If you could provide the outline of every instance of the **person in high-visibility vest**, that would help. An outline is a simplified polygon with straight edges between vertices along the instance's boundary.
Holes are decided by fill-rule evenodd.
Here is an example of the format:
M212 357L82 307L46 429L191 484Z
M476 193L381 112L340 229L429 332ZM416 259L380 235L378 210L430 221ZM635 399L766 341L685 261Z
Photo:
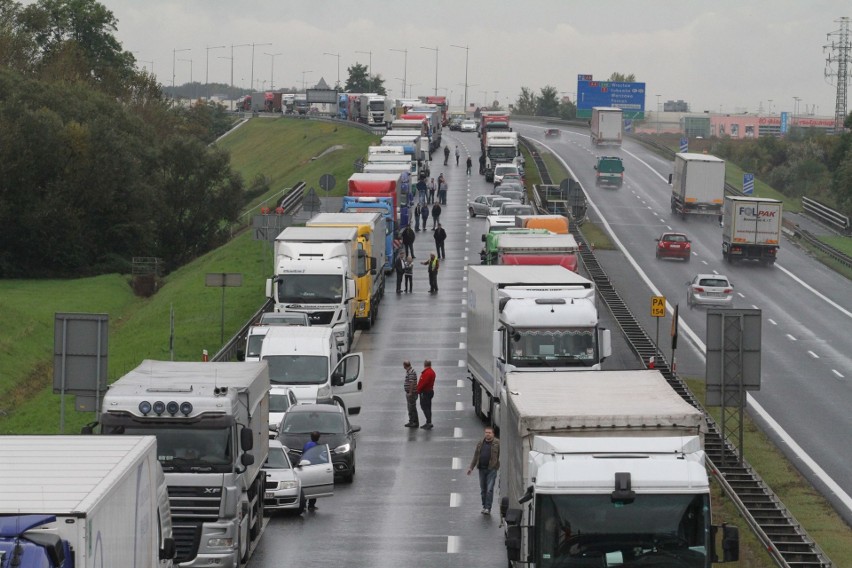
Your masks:
M431 253L429 260L422 262L423 266L427 264L430 288L429 293L437 293L438 291L437 277L439 269L439 259L437 258L435 253Z

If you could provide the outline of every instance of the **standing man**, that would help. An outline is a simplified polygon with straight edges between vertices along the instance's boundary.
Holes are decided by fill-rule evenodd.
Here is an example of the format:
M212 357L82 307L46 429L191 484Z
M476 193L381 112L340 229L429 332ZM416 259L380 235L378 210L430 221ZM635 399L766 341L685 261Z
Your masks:
M427 222L429 215L429 208L427 204L423 204L420 211L421 215L423 231L427 231Z
M446 231L439 222L437 228L434 233L434 237L436 246L436 251L438 258L442 260L445 259L444 241L446 240Z
M444 159L445 157L444 164L445 166L448 165L448 162L450 154L450 150L448 145L447 144L444 148Z
M434 178L432 178L429 184L428 201L429 204L433 204L435 201L435 196L437 188L437 185Z
M417 390L418 378L416 373L411 364L407 359L403 364L405 370L404 389L406 398L408 415L408 422L403 426L407 428L419 428L419 415L417 409Z
M437 293L438 291L437 277L439 269L439 261L435 253L431 253L430 259L420 264L427 265L430 287L429 293Z
M418 198L419 202L425 204L427 199L428 186L426 180L424 176L419 179L416 185L418 194Z
M431 211L433 220L433 231L435 230L437 225L439 225L439 219L442 212L441 204L435 203L432 207ZM425 225L424 228L425 231Z
M438 182L438 202L442 205L446 205L447 188L447 184L442 174L440 174Z
M420 226L421 210L424 204L418 202L415 207L414 211L415 223L415 231L418 232L420 231ZM425 224L424 229L425 231Z
M402 233L402 243L403 241L405 255L414 258L413 244L416 238L414 230L410 226L408 223Z
M413 292L413 261L411 256L407 256L405 260L404 271L405 292L409 293Z
M396 272L396 293L398 294L402 292L402 285L403 277L405 270L405 259L401 252L397 252L394 264L394 268Z
M435 372L431 367L431 360L424 360L424 369L421 374L416 387L416 391L420 398L420 403L426 422L421 428L426 429L433 429L432 418L431 405L434 394L434 384L436 376Z
M470 476L474 468L478 469L481 493L482 507L481 513L486 515L490 514L493 497L493 490L499 466L499 460L500 444L499 439L494 436L493 427L484 427L484 438L478 442L471 462L466 474Z
M460 153L458 146L457 144L455 147L455 157L457 167L459 165Z
M466 162L466 172L467 176L471 176L472 166L472 159L470 155L468 155Z
M317 446L320 438L320 432L316 431L312 431L310 435L310 440L303 445L302 454L303 455L311 448ZM307 505L309 510L316 510L316 498L313 499L308 499Z

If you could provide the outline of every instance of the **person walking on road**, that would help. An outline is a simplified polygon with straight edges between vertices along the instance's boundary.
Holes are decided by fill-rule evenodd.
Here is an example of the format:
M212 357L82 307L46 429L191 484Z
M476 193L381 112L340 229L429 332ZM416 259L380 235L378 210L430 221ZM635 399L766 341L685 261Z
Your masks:
M405 292L409 293L413 292L413 257L409 256L405 258L404 271Z
M484 176L485 172L485 167L486 159L484 154L481 154L479 160L479 174Z
M317 446L320 438L320 432L316 431L312 431L310 435L310 440L303 445L302 454L303 455L311 448ZM314 499L308 499L307 504L307 508L310 510L317 510L315 497Z
M470 155L468 155L466 162L466 175L469 176L471 175L472 167L472 159Z
M482 514L490 515L493 498L493 491L497 474L500 466L499 462L500 444L499 439L495 437L493 427L484 427L484 438L478 442L466 475L470 475L474 469L478 469L481 494Z
M429 215L429 208L427 204L423 204L420 209L423 231L427 231L427 222Z
M455 157L457 167L459 165L460 153L458 146L457 144L455 147Z
M446 239L446 231L439 222L437 228L434 233L434 237L436 246L436 252L439 259L441 260L445 259L445 254L444 243Z
M416 188L417 188L418 198L419 203L426 203L427 197L428 186L425 177L421 177L417 183Z
M415 390L419 396L421 409L423 411L426 422L421 428L426 429L433 429L431 406L434 395L434 386L436 375L431 366L431 360L424 360L424 369L421 374Z
M442 209L440 204L437 203L432 206L431 212L433 220L433 232L439 223L440 216L442 212ZM424 229L425 231L425 226Z
M431 178L429 185L428 200L428 204L433 204L435 201L435 197L437 186L435 179Z
M438 291L437 277L440 263L435 253L431 253L430 259L421 263L426 266L427 264L430 288L429 293L437 293Z
M447 184L442 174L440 174L438 182L438 202L442 205L446 205L447 188Z
M402 292L402 285L405 268L405 258L401 253L396 255L396 258L394 264L394 269L396 273L396 293L398 294Z
M414 211L415 225L415 231L418 232L420 231L420 223L421 213L423 205L418 202L415 207ZM425 225L424 228L425 231Z
M404 254L409 257L414 258L413 244L415 240L416 236L414 230L410 227L409 223L402 232L402 240L404 247Z
M450 154L450 150L448 144L444 149L444 159L445 157L444 164L445 166L448 165L448 162Z
M407 406L408 416L408 422L403 426L407 428L419 428L419 416L417 408L417 387L418 379L417 374L410 362L407 359L403 364L405 371L404 388Z

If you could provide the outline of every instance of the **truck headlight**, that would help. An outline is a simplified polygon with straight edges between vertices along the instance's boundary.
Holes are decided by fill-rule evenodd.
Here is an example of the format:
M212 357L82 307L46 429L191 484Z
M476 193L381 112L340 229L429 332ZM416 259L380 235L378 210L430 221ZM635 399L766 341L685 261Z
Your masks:
M344 454L350 452L351 448L351 444L350 443L346 443L337 447L333 450L333 453L338 454Z
M216 537L208 539L207 547L216 548L233 548L234 544L234 539L232 538Z
M331 388L328 384L324 384L326 385L320 386L317 390L317 399L323 399L331 397Z

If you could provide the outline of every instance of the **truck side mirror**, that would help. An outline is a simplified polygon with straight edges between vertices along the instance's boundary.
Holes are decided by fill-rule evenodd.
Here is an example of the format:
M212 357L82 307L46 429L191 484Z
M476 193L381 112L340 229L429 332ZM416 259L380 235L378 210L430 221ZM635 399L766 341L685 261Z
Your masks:
M673 180L673 174L670 173L668 177L668 184L671 185Z
M337 368L332 374L330 383L334 387L339 387L344 386L345 382L344 375L342 371Z
M482 242L486 242L486 234L483 234L481 237Z
M238 349L236 352L236 357L238 361L245 361L245 351L243 350Z
M607 357L611 356L612 352L611 331L608 329L600 329L600 355L601 361L605 360Z
M253 449L253 431L248 427L242 427L240 431L240 441L241 447L244 452L247 452Z
M159 552L159 560L166 560L173 559L176 554L176 546L174 538L168 537L163 540L162 546Z
M346 301L352 300L355 296L355 283L353 279L349 278L346 281Z
M722 542L723 557L722 562L734 562L738 561L739 555L739 532L737 527L733 526L728 526L723 524L722 527L723 531Z
M265 289L265 293L267 298L273 298L273 279L267 279L266 282Z
M253 455L248 453L243 453L241 456L241 464L246 467L247 467L254 464L255 460L255 459Z
M499 329L493 332L492 339L492 356L499 359L502 359L502 333Z

